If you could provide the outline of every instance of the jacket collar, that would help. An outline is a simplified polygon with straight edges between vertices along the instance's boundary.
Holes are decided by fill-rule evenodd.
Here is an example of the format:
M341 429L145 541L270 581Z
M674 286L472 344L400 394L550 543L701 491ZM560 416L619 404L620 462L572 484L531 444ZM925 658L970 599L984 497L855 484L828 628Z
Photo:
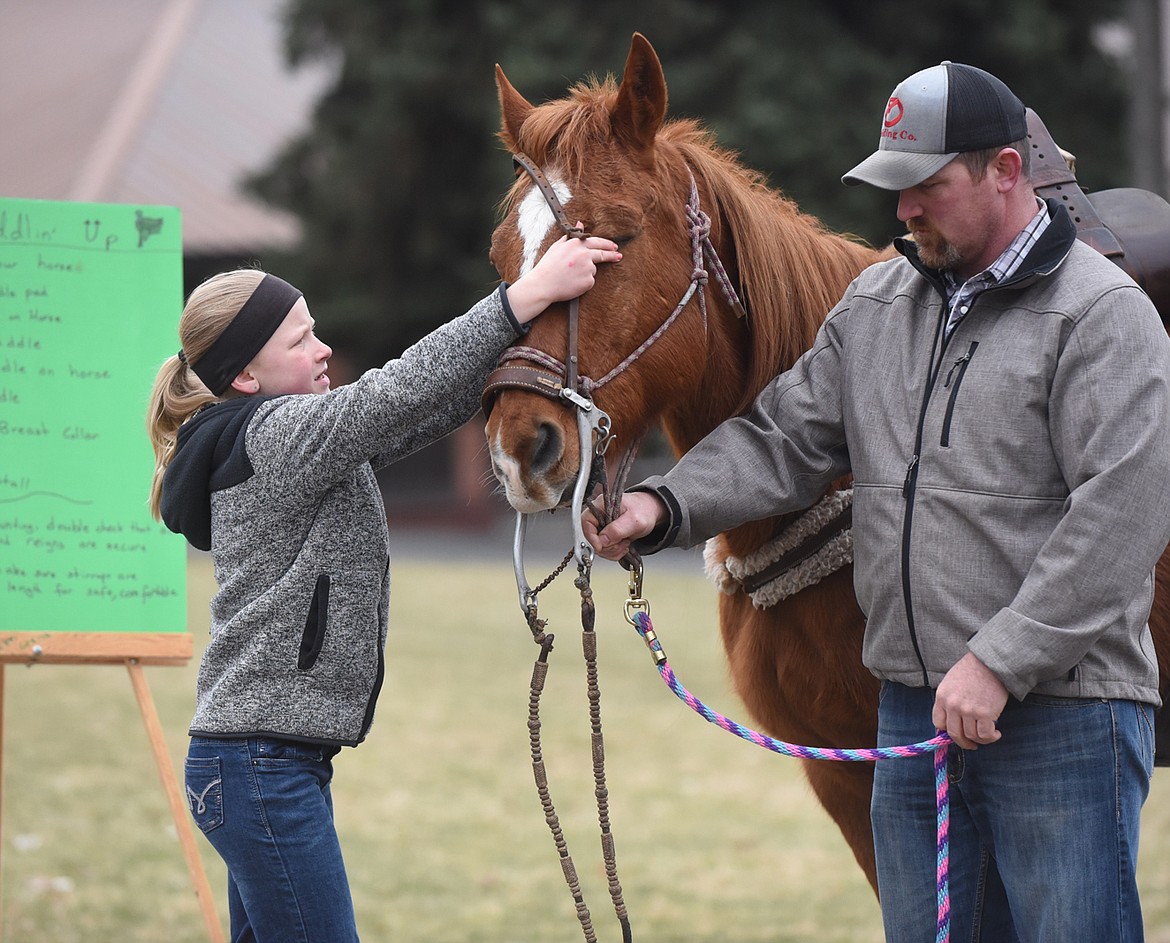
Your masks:
M1008 287L1021 287L1037 279L1050 275L1066 258L1077 236L1076 226L1062 203L1054 199L1045 200L1052 221L1015 273L1009 278L990 290ZM910 238L900 237L894 240L894 247L946 298L946 286L940 271L928 266L919 258L916 244Z

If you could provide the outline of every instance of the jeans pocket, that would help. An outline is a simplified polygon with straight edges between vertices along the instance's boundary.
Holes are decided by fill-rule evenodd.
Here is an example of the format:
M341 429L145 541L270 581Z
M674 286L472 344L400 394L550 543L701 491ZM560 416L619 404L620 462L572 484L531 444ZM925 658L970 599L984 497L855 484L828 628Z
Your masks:
M185 758L185 780L187 803L197 826L206 834L223 825L223 794L221 761L219 757L189 757Z

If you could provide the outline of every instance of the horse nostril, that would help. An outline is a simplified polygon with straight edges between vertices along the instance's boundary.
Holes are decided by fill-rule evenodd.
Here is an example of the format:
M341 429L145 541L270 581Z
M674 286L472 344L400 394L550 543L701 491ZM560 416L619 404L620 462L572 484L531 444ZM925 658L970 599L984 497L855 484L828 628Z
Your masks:
M534 438L530 468L532 472L538 474L546 472L561 458L564 448L562 436L559 427L549 422L541 422L538 427Z

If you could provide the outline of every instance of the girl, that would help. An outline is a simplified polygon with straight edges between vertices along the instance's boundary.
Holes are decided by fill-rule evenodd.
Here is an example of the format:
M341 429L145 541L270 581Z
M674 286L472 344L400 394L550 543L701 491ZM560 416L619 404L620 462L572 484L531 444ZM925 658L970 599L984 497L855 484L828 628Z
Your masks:
M486 375L502 351L548 305L575 297L592 287L597 264L621 259L615 243L592 236L556 241L531 271L412 346L399 358L332 392L327 367L332 351L314 334L314 321L300 292L275 276L245 269L216 275L192 291L178 324L182 349L162 365L154 385L147 422L156 457L151 512L198 548L212 551L218 591L211 603L210 640L201 661L185 776L188 802L195 820L227 864L231 940L270 943L358 940L352 902L331 810L332 759L342 746L356 746L368 733L382 680L389 591L389 554L385 513L373 470L450 433L474 414Z

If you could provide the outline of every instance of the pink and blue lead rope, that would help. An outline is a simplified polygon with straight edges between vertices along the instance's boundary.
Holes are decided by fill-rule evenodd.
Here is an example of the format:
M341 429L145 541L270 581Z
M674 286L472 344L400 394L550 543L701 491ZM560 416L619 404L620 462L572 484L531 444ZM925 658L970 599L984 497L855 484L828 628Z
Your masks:
M933 752L937 818L937 926L936 943L950 943L949 861L949 787L947 753L952 740L946 733L941 733L932 739L908 745L859 749L820 748L793 744L778 740L745 727L710 708L684 687L675 675L655 634L647 611L639 610L629 618L650 650L662 679L676 696L703 718L730 733L778 754L806 759L840 761L875 761L915 756Z

